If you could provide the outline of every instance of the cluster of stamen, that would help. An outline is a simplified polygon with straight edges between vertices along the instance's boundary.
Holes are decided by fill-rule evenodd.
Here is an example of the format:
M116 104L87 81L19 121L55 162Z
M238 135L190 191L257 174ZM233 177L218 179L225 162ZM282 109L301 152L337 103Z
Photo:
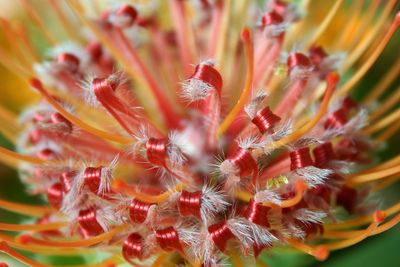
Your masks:
M315 45L318 36L311 38L312 43L288 54L285 64L287 72L284 78L277 70L283 54L287 29L301 17L294 6L278 0L269 0L261 20L261 26L252 30L245 28L238 39L226 40L230 6L223 1L201 1L201 14L194 25L200 30L194 34L187 17L187 2L177 0L169 1L173 31L168 33L161 27L155 14L147 17L132 6L126 4L105 11L95 21L87 18L79 1L71 0L71 7L82 21L94 34L86 44L67 49L58 47L59 53L36 67L38 78L31 78L30 84L44 99L22 117L21 136L15 143L19 153L0 148L0 159L21 170L21 178L29 187L30 193L47 195L48 206L28 206L0 200L0 206L6 209L38 217L38 224L19 226L0 222L0 230L34 232L16 237L0 234L0 250L34 267L43 266L16 252L15 248L49 253L63 247L70 248L65 252L78 253L82 247L91 247L111 253L120 250L124 259L134 267L147 260L157 266L167 253L176 253L176 264L189 263L195 266L220 267L224 255L234 255L239 248L243 257L251 255L256 259L263 250L279 245L291 246L321 260L326 259L331 250L343 248L384 230L400 221L398 204L387 214L374 210L364 197L369 194L359 183L394 177L400 172L397 159L363 172L357 172L370 158L374 143L369 133L375 133L375 128L366 128L363 120L364 108L348 96L336 95L340 77L336 69L328 64L332 58L324 47ZM330 230L345 224L336 223L334 210L342 207L353 217L369 211L371 216L361 217L359 225L371 223L365 230L341 231L340 241L325 241L336 234ZM244 83L232 105L225 105L224 93L235 95L233 89ZM139 39L140 32L147 32L151 41L144 39L134 45L131 38ZM190 69L197 55L218 59L202 61ZM148 46L149 60L142 60L140 50ZM287 86L286 92L276 94L275 88ZM240 67L243 58L246 65L245 78ZM329 108L332 98L338 102L337 108ZM314 115L306 106L319 107ZM123 72L113 73L118 62ZM320 246L312 246L308 242L322 241ZM233 49L240 40L244 49ZM385 215L397 214L386 222ZM223 58L225 48L231 57ZM260 93L254 90L257 86L262 86ZM202 35L210 39L196 40ZM325 89L323 95L317 88Z

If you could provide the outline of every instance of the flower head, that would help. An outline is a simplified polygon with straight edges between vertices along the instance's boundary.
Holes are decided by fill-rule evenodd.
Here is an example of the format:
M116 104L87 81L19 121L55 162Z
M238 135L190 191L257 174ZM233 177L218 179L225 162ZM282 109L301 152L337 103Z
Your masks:
M2 19L1 27L11 44L10 52L15 58L6 56L5 47L0 48L0 62L27 82L42 97L35 105L26 109L17 121L15 115L0 106L1 133L15 145L16 152L0 147L0 160L19 171L22 180L33 195L45 195L49 205L31 206L0 200L2 208L39 218L37 223L21 225L0 223L0 230L21 232L17 237L0 233L0 251L32 266L46 266L24 256L14 249L43 254L78 254L100 252L108 257L102 264L110 267L125 262L138 266L168 262L198 266L223 266L228 256L254 261L264 251L286 245L325 261L330 251L347 247L388 229L400 221L398 204L380 211L368 198L375 192L398 179L398 157L375 165L374 151L398 130L399 110L388 113L398 101L398 93L375 110L369 104L383 94L394 78L390 77L363 101L357 102L349 95L352 89L374 63L398 28L400 16L393 17L394 1L379 4L373 0L361 14L367 18L354 17L353 26L344 30L343 35L353 34L355 38L331 38L331 44L321 46L321 39L344 1L337 1L321 23L311 30L302 22L312 15L305 6L273 0L262 5L262 13L254 0L247 7L244 1L156 1L134 5L123 4L93 8L76 0L65 2L49 0L49 4L65 30L67 41L57 39L40 15L41 11L28 1L21 1L32 22L50 45L47 56L39 56L30 39L10 22ZM368 24L377 23L366 35L354 26ZM339 209L345 210L350 220L339 221ZM347 227L369 225L356 230ZM78 21L71 17L70 10L76 15Z

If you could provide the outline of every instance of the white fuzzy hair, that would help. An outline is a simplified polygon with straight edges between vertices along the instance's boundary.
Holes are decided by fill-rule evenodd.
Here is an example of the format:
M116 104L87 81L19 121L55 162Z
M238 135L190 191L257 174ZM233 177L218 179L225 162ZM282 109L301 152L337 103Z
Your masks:
M225 210L230 204L225 200L225 196L214 188L206 186L204 186L202 190L201 204L201 208L200 211L201 217L205 225L208 225L209 220L213 218L216 214Z
M254 199L255 201L260 203L269 202L273 203L277 205L280 205L282 201L282 199L278 193L274 190L262 190L264 191L260 191L255 194Z
M322 223L324 218L328 217L327 216L327 214L325 212L316 210L313 210L305 208L300 208L290 213L296 219L306 224L317 223Z
M314 187L318 185L325 184L326 180L327 180L328 176L334 173L332 170L328 169L322 169L312 166L307 166L307 167L296 169L294 172L305 180L310 187Z
M260 90L256 92L256 94L244 108L245 113L246 112L250 119L253 119L256 115L261 104L266 98L268 95L265 91L261 90Z

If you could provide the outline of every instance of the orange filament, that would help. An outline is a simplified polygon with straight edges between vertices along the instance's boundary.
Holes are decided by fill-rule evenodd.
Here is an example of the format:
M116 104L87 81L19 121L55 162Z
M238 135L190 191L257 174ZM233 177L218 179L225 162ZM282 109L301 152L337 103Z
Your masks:
M218 41L216 49L217 49L216 54L216 62L219 66L219 69L223 69L222 66L224 58L226 54L226 40L228 36L228 31L230 24L230 13L232 0L227 0L223 2L223 11L222 16L221 23L219 27L220 28ZM241 1L241 3L245 2L247 1ZM246 9L241 9L244 10Z
M326 225L326 229L337 229L348 228L367 224L367 223L371 222L372 216L370 215L365 215L367 216L362 216L357 218L333 224L328 224ZM390 216L400 211L400 203L398 203L388 208L387 209L382 211L386 216Z
M89 253L94 252L88 249L78 248L80 249L75 249L65 248L61 250L58 248L49 248L41 246L37 246L30 244L22 244L15 241L14 237L13 237L3 234L0 233L0 240L6 241L10 246L16 249L23 250L29 252L42 254L49 255L80 255L85 253Z
M37 206L22 204L11 202L4 200L0 200L0 208L6 210L20 214L22 214L37 217L41 217L47 214L54 212L53 208L46 206Z
M320 119L326 112L331 98L334 90L339 81L339 76L335 73L330 73L327 78L327 82L326 91L321 104L320 108L318 112L313 119L312 119L302 127L291 134L285 137L280 140L269 145L270 148L278 148L291 142L299 138L309 131L318 123Z
M98 129L91 126L82 121L64 109L61 104L58 103L49 93L43 86L39 80L31 80L31 85L40 92L41 95L45 98L47 102L51 105L62 115L68 120L75 125L80 128L92 134L104 139L117 142L123 144L130 144L134 141L130 138L119 135L112 134Z
M350 17L348 23L346 20L346 26L344 31L341 35L335 47L341 48L345 47L345 44L352 41L355 32L358 28L357 27L359 23L359 21L360 15L363 9L362 7L363 3L363 1L362 0L358 0L352 7L352 8L348 10L348 13Z
M393 95L391 95L381 103L380 102L379 109L375 110L370 116L370 121L372 121L378 118L384 114L394 106L400 101L400 87L398 87Z
M54 247L65 248L69 248L88 247L111 239L112 237L126 229L129 226L125 224L114 228L111 230L102 234L87 239L81 240L65 240L59 241L39 239L32 237L31 237L26 240L27 242L36 244L42 246Z
M372 134L383 129L384 128L393 123L399 121L400 117L400 108L399 108L388 115L381 119L380 120L364 130L364 133L368 134Z
M56 223L36 224L16 224L0 223L0 230L7 231L39 231L56 230L61 228L62 227L67 225L67 223L65 222L54 222Z
M342 87L338 92L338 95L341 96L346 95L353 87L367 72L372 66L378 58L396 31L399 25L400 19L400 12L390 26L387 32L379 44L374 50L373 52L357 71Z
M373 172L382 170L386 169L390 167L394 167L400 164L400 155L399 155L381 164L367 170L361 172L358 174L363 174Z
M93 22L86 18L84 9L80 2L75 0L72 0L67 2L72 9L79 18L83 24L88 27L91 31L111 53L124 68L129 75L136 81L141 85L145 87L149 87L149 86L144 79L133 67L133 65L126 61L126 57L121 53L120 49L117 48L111 43L109 39ZM151 116L155 124L158 120L159 116L153 112L151 114L150 111L154 109L147 104L153 102L154 96L151 94L145 93L149 90L139 90L138 93L143 93L147 97L147 101L143 101L142 102L147 114ZM152 101L148 101L149 97Z
M29 70L25 68L21 67L21 65L17 62L11 59L8 52L2 49L0 49L0 61L5 68L17 75L21 78L25 78L25 76L28 76L32 74L33 73Z
M295 196L292 198L287 200L281 201L283 202L279 205L281 208L285 208L294 206L300 202L301 201L306 190L306 187L304 182L300 180L301 181L296 182L295 187ZM263 203L263 205L266 205L266 203Z
M119 257L120 256L112 256L98 263L89 264L77 265L68 265L68 267L112 267L117 266L117 263L115 262L122 262Z
M382 142L384 142L389 139L395 134L397 133L397 132L400 128L400 122L396 122L398 123L395 123L389 127L383 132L379 135L378 136L376 139Z
M139 56L135 48L131 44L121 29L117 28L115 31L123 44L127 50L127 54L131 56L131 62L133 62L129 64L134 64L142 75L147 83L156 100L159 109L162 113L163 118L167 123L171 127L177 127L179 117L172 106L167 99L163 89L159 85L149 70Z
M391 176L378 183L375 184L372 189L373 192L377 192L383 189L392 184L400 179L400 176L398 175L395 175Z
M128 73L132 75L132 77L137 78L138 76L135 70L130 65L126 63L123 56L118 49L115 48L108 39L96 25L88 19L86 18L84 9L80 2L78 1L69 1L68 3L71 7L72 9L82 22L83 23L89 28L104 46L109 50L112 55L118 59L118 62L122 63L126 69ZM142 83L144 83L142 79Z
M168 257L168 254L167 253L163 253L159 255L156 259L151 266L152 267L161 267Z
M396 2L395 0L389 0L386 5L382 12L379 16L377 21L373 23L375 25L374 26L360 42L359 40L357 47L351 52L347 58L345 63L344 64L344 69L347 69L353 65L353 63L357 61L357 60L365 51L370 45L373 40L375 40L376 35L381 31L381 29L386 22ZM366 29L365 25L364 27L360 29Z
M325 231L324 236L326 238L330 238L334 239L341 238L351 238L355 236L359 235L364 231L362 230L355 230L351 231ZM400 221L400 213L393 217L393 218L377 227L371 234L372 235L376 235L388 230L392 228L397 225Z
M60 7L60 2L56 0L50 0L50 4L51 8L55 11L55 13L59 19L65 30L68 35L77 42L79 43L82 39L80 37L69 19L70 18L67 18L65 14Z
M31 2L27 0L21 0L21 2L26 11L27 11L28 15L32 21L38 28L41 31L48 42L50 44L54 47L57 43L57 41L53 36L48 30L46 26L41 19L39 15L33 7Z
M329 252L328 248L324 245L316 246L317 247L312 247L297 240L293 239L287 239L286 241L292 246L297 249L307 254L314 256L317 260L322 261L326 260L329 256Z
M19 161L27 162L33 164L42 164L46 163L46 161L38 158L26 155L23 155L7 149L2 147L0 147L0 155L1 155L15 159Z
M193 57L194 49L193 34L190 29L191 27L190 23L187 20L187 12L184 1L174 0L169 1L170 7L171 16L175 29L177 36L177 41L178 43L180 56L182 61L182 65L184 68L185 75L190 73L190 64L194 62Z
M395 226L399 223L400 223L400 214L397 214L390 220L383 224L378 227L377 228L377 229L373 231L372 235L376 235L388 230Z
M241 190L235 192L235 196L240 200L244 201L245 202L249 202L250 200L253 196L248 192Z
M220 40L221 38L222 40L221 31L223 35L224 33L221 28L222 26L221 22L222 20L222 15L223 11L227 11L224 8L224 3L222 2L216 5L214 10L212 11L213 13L212 20L210 28L210 35L208 39L209 40L207 56L208 54L209 58L214 58L216 54L216 51L219 39L218 37L221 36Z
M15 53L14 58L19 59L21 59L23 65L29 66L33 63L26 58L24 54L24 50L21 48L19 40L17 41L15 40L17 35L14 30L8 22L8 21L2 18L0 18L0 27L3 31L5 35L6 39L9 44L9 48Z
M363 183L372 181L384 178L391 175L400 173L400 166L396 166L396 167L389 168L379 171L369 173L365 174L357 175L351 177L346 181L349 183Z
M269 265L264 261L260 258L258 258L256 262L256 266L261 267L269 267Z
M333 19L340 7L343 2L343 0L337 0L329 12L325 17L325 19L321 22L313 35L308 41L306 46L308 47L315 43L318 39L325 31Z
M359 41L361 36L363 35L365 30L364 29L368 28L371 23L371 21L376 13L378 13L376 11L379 5L379 1L370 1L372 2L367 9L363 15L362 13L362 18L356 26L358 30L355 34L352 35L351 40L347 40L350 44L345 47L349 48L345 50L351 50L352 47Z
M253 42L250 30L246 27L242 32L242 40L245 50L247 65L246 79L244 88L240 97L236 104L224 120L220 126L218 130L218 136L221 136L228 128L237 116L242 110L244 106L248 101L252 90L253 77L254 71L254 63L253 46Z
M292 199L284 200L278 205L274 203L268 202L263 203L264 206L274 207L278 206L282 208L292 207L293 206L299 203L302 199L306 190L306 186L304 182L305 181L300 180L296 182L295 187L295 195ZM237 191L236 193L236 197L243 201L248 202L249 202L253 195L247 192L243 191Z
M391 65L390 69L374 88L372 89L366 97L364 101L366 103L370 103L378 99L384 94L385 90L389 88L390 84L398 77L400 70L400 59L397 59L396 63L392 66Z
M244 265L240 256L239 257L240 253L235 252L237 251L233 251L229 253L229 257L235 267L244 267Z
M17 26L17 27L15 30L16 34L19 36L28 52L28 54L32 57L33 61L37 61L36 62L40 61L40 57L37 52L34 48L30 40L27 35L25 28L24 28L21 26Z
M14 143L15 143L16 139L16 135L21 131L21 127L16 123L17 119L16 120L16 115L9 111L1 105L0 106L0 119L2 122L2 126L0 127L0 131L6 138Z
M132 189L131 187L124 182L120 180L116 180L113 185L113 189L118 192L122 192L127 194L139 200L150 203L161 203L167 201L170 196L175 192L179 192L183 190L184 187L183 184L179 184L175 185L172 189L158 195L149 195L141 193L137 190Z
M36 267L48 267L51 265L45 265L32 260L29 258L17 252L11 248L9 247L8 243L4 241L0 241L0 251L1 251L7 254L17 260L29 266Z
M347 239L333 243L326 244L327 248L331 249L329 250L333 250L342 249L351 246L358 243L362 241L371 235L377 228L382 219L380 215L375 212L374 215L377 215L378 218L374 218L374 220L366 229L361 231L356 235Z

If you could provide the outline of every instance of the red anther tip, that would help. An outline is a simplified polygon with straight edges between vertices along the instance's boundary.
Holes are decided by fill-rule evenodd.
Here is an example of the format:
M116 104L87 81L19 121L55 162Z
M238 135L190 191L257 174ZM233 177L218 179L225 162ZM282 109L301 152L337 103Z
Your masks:
M80 62L79 58L72 54L68 53L62 53L57 56L57 62L65 64L71 71L77 71L79 67Z
M52 149L46 148L36 153L36 156L41 159L44 160L48 160L53 159L56 155L56 154Z
M63 196L63 188L61 183L56 183L47 189L47 197L48 201L52 207L57 208L55 209L60 209L62 204Z
M319 261L324 261L328 258L329 254L329 251L327 247L323 245L320 245L315 248L313 252L314 257Z
M140 259L142 256L144 247L143 240L143 239L139 234L135 233L131 233L124 242L123 244L122 251L123 256L126 260L130 262L131 259L138 258Z
M119 8L116 13L119 15L125 15L130 17L132 21L136 20L138 13L137 15L137 10L133 7L127 4L125 4Z
M281 118L272 112L269 108L270 107L265 107L257 112L257 113L252 120L252 123L256 125L260 132L263 134L269 131L273 130L274 125L279 122Z
M309 56L313 63L317 65L321 64L322 60L328 56L328 55L324 49L320 46L312 46L309 51Z
M274 25L282 23L284 21L282 17L277 13L273 11L266 14L262 17L262 25L265 26Z
M339 74L336 72L332 72L328 74L327 79L327 83L332 86L337 86L335 85L339 82L340 78Z
M170 226L164 229L155 231L155 235L158 243L161 248L166 251L175 251L183 252L183 249L180 243L179 235L176 229L175 228Z
M27 234L22 234L24 235L20 235L18 238L18 241L23 244L27 244L31 242L32 238L31 236Z
M311 62L309 58L305 55L304 54L295 52L295 53L290 54L288 58L287 59L287 65L289 69L290 70L297 66L303 67L307 67L311 66Z
M146 220L150 209L153 204L154 203L149 203L145 202L135 199L133 199L129 207L129 216L132 222L140 224L144 223Z
M123 181L119 180L115 180L112 185L114 185L112 186L116 189L120 189L125 187L126 185Z
M314 165L313 159L311 158L310 151L309 147L304 147L291 152L290 153L290 162L291 160L290 169L293 170L303 168Z
M250 28L244 28L241 33L241 37L244 42L249 42L251 38L251 33L249 29Z
M36 78L32 78L29 80L29 84L34 88L38 90L42 90L43 88L42 84L40 80Z
M383 222L385 220L385 216L386 217L384 212L380 210L376 211L373 214L373 216L374 222L379 223Z
M98 191L100 186L101 180L103 174L102 172L103 166L98 166L100 167L87 167L84 171L84 172L83 176L85 185L89 188L92 192L97 194Z
M400 12L398 12L395 17L395 21L394 22L396 27L399 27L400 25Z
M257 171L258 166L256 161L255 160L252 156L250 152L245 149L239 147L232 155L229 155L227 159L229 159L232 163L234 165L238 168L240 172L240 176L244 177L250 174L255 171Z
M98 235L104 232L104 230L97 220L96 209L94 208L90 208L88 209L79 211L78 220L78 222L82 228L86 231L88 235L93 236Z
M281 15L284 15L287 9L288 4L284 2L279 0L274 0L276 1L271 1L270 6L271 4L270 8L271 8L276 12Z
M270 226L268 218L268 213L270 209L270 207L268 207L264 206L259 203L255 202L255 200L251 199L245 212L245 218L255 224L262 225L260 226L268 227Z
M59 123L63 123L70 129L68 130L72 130L72 125L70 121L65 118L65 117L60 114L61 113L55 112L57 113L53 113L50 118L52 123L56 124Z
M11 251L10 250L10 248L7 242L5 241L0 241L0 251L7 252Z
M146 144L146 153L148 161L153 164L159 166L163 166L163 168L166 164L166 159L165 159L167 151L167 140L164 138L160 139L154 138L149 138L149 139Z
M190 192L186 191L182 191L180 196L178 200L178 205L179 211L182 216L191 216L191 215L195 216L199 218L201 217L202 191Z
M9 267L9 265L8 264L4 262L0 262L0 267Z
M91 57L95 60L99 59L102 55L103 51L101 44L97 42L91 42L86 46L86 50L90 53Z
M219 92L221 91L223 84L222 76L220 74L212 65L206 64L200 64L196 66L194 74L191 77L191 79L197 79L204 82L204 83L208 84L213 87Z
M330 161L335 159L336 157L335 152L333 148L333 146L331 142L326 142L315 147L313 151L314 156L315 160L315 164L318 168L319 167L323 166Z
M213 240L218 249L222 252L224 252L226 248L227 242L231 239L235 237L232 232L229 228L226 223L226 221L221 221L208 227L208 232Z

